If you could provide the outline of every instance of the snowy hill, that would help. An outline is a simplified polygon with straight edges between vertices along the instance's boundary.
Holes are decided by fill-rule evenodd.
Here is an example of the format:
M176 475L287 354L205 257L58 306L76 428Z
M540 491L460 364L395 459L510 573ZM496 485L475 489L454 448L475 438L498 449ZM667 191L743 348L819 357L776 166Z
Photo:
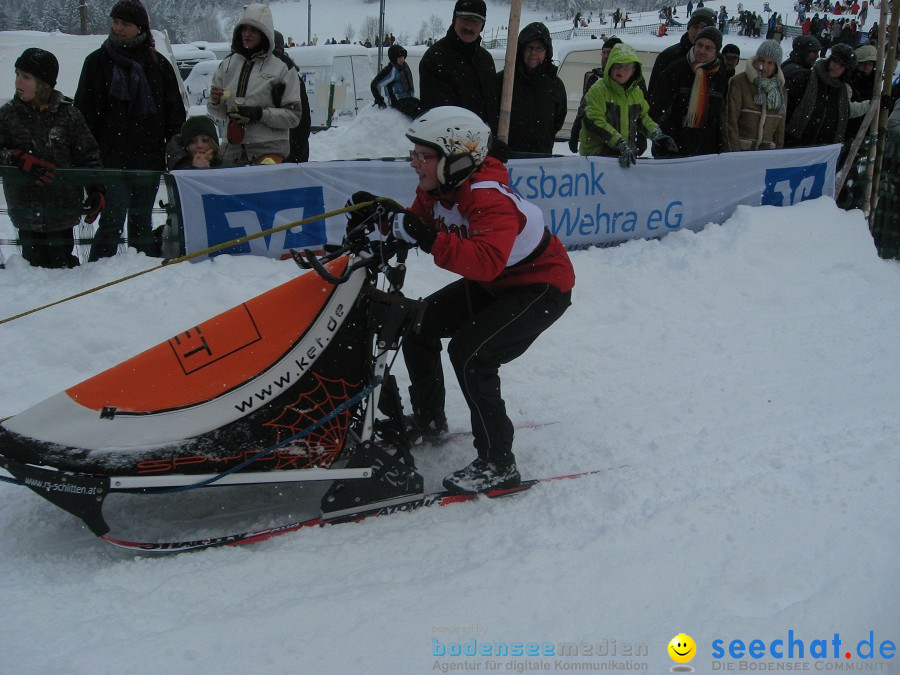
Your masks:
M547 485L507 500L473 503L286 536L246 547L147 559L123 553L94 538L76 520L22 487L0 484L1 565L0 673L376 673L507 672L625 669L664 674L673 666L666 643L682 631L696 640L695 673L791 668L825 672L862 666L881 673L899 670L884 641L900 642L900 489L900 356L900 264L878 259L863 217L823 199L788 208L742 207L726 222L649 241L573 253L577 278L572 307L523 357L502 369L504 393L513 420L559 423L517 433L515 451L526 477L607 468L597 476ZM0 417L7 416L298 274L293 262L223 256L210 261L172 266L0 326ZM264 526L301 517L305 489L277 487L176 497L110 500L111 520L137 533L161 520L185 520L191 528L217 527L219 510L241 510ZM154 266L157 262L133 252L68 271L32 269L6 247L7 269L0 271L0 319ZM406 153L401 125L373 112L349 127L316 134L314 153L323 158ZM443 447L419 450L415 455L429 487L475 456L469 442L461 438ZM417 298L453 279L420 254L411 258L405 291ZM451 428L465 429L468 415L457 387L449 384L448 411ZM378 6L355 0L328 3L340 22ZM517 645L536 645L535 656L493 656ZM451 14L452 0L430 0L424 13ZM746 650L755 639L766 647L759 659ZM305 14L306 2L286 4ZM875 654L865 659L870 634Z

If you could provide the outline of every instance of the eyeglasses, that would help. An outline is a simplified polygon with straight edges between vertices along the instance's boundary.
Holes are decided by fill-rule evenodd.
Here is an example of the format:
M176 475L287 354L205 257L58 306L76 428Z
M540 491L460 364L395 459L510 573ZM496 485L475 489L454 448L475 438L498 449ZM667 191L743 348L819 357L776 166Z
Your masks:
M435 154L428 154L410 149L409 154L409 161L415 161L417 160L421 163L423 163L438 156Z
M524 51L529 52L542 53L546 53L546 47L541 45L536 46L528 46L524 48Z

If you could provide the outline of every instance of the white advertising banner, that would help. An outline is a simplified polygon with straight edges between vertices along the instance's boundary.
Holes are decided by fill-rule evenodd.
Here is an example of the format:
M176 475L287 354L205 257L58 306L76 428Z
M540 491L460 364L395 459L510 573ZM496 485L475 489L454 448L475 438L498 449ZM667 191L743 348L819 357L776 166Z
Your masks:
M665 160L641 160L634 166L623 170L615 158L580 157L510 160L508 164L512 188L542 209L546 225L568 248L608 244L634 238L652 238L683 228L699 230L709 223L723 223L740 204L784 206L823 196L833 196L839 145L771 151L743 152ZM417 180L407 161L359 160L173 172L179 193L187 254L228 241L342 208L353 191L363 190L411 205ZM221 251L283 257L292 249L319 248L326 243L340 243L347 220L341 215L259 238Z

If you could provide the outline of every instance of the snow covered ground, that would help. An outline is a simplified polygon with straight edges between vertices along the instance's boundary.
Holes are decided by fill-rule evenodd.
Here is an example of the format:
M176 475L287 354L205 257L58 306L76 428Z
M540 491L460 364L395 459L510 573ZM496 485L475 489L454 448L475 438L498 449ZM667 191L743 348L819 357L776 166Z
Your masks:
M534 476L608 467L597 476L547 485L506 501L474 503L284 536L259 545L154 558L126 554L94 538L73 518L23 488L0 483L0 598L0 673L425 673L467 668L469 672L621 668L661 673L673 666L665 646L682 631L697 642L696 672L786 667L824 672L862 666L881 673L900 670L885 641L900 642L900 526L900 416L900 264L878 259L863 217L823 199L787 208L741 207L729 220L701 231L572 254L577 276L572 309L521 358L502 369L505 397L514 420L560 423L517 433L516 451L523 474ZM13 415L44 398L298 274L292 262L222 256L211 261L171 267L0 326L0 417ZM70 271L31 269L6 246L7 268L0 272L0 319L153 266L156 262L133 252ZM286 488L246 493L210 493L147 507L156 520L205 510L213 522L217 507L278 507L271 524L288 520L305 495ZM409 148L382 116L365 115L353 126L316 135L314 153L337 158L379 139L372 157ZM416 455L429 486L474 457L468 442L461 440ZM451 279L424 255L411 258L406 291L423 296ZM468 417L462 398L451 384L447 406L452 428L464 428ZM732 640L763 642L764 657L729 655ZM535 645L536 655L496 656L498 648ZM134 501L125 501L120 516L141 513ZM577 645L579 656L560 655L562 644ZM452 1L430 1L449 16Z

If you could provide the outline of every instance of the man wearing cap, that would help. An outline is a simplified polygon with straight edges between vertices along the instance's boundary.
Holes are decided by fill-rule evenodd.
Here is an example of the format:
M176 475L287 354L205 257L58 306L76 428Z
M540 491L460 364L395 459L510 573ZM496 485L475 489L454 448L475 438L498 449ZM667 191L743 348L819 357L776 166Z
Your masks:
M780 66L786 79L798 70L809 70L819 58L819 53L822 47L817 37L800 35L794 38L792 45L792 50L788 58Z
M499 112L499 98L495 84L496 72L493 59L487 50L481 46L481 35L486 19L486 5L484 0L456 0L452 24L445 37L439 40L426 51L419 64L421 99L423 110L448 105L463 107L477 114L496 134Z
M661 75L655 89L651 92L650 117L657 122L664 133L673 138L679 147L678 156L690 156L707 154L718 154L721 150L721 126L725 98L728 86L728 77L717 54L722 44L722 35L715 27L709 26L702 29L685 57L671 64ZM670 156L661 146L653 145L654 157Z
M696 10L691 14L687 24L687 28L679 42L660 52L654 63L648 84L648 90L651 96L660 74L672 63L685 57L694 43L698 34L703 28L715 26L717 16L713 10L701 7Z
M722 48L721 53L722 61L729 78L734 76L738 65L740 61L740 49L735 44L729 43Z
M167 58L155 50L146 9L139 0L120 0L111 8L111 32L101 47L86 57L74 100L98 143L104 167L131 170L162 171L166 169L166 142L179 132L187 115L175 72ZM102 213L89 257L90 261L115 255L127 219L129 245L148 255L158 255L157 245L152 233L152 210L159 184L138 183L123 179L107 182L107 206Z

